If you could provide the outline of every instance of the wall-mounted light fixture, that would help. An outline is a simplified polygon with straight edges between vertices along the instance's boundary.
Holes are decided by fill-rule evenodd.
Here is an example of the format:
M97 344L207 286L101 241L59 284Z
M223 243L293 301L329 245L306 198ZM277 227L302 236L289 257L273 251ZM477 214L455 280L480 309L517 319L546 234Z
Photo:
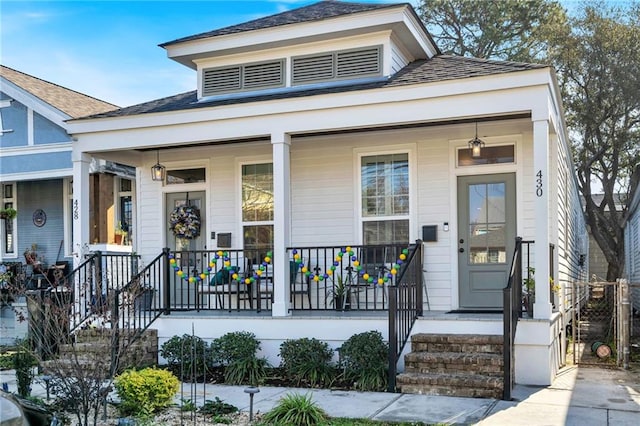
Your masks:
M485 146L485 142L478 138L478 124L476 121L475 126L475 137L467 143L471 152L471 157L474 158L480 158L481 156L481 149Z
M166 168L164 166L159 163L159 151L157 151L157 163L151 168L152 178L153 181L164 181Z

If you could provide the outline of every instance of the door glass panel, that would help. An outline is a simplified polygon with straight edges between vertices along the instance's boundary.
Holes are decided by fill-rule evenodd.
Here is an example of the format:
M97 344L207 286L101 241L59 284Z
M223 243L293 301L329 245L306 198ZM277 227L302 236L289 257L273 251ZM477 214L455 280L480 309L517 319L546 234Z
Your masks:
M469 185L469 264L506 263L506 214L505 183L492 183L490 184L475 184Z
M505 183L495 183L487 185L487 193L488 197L487 202L487 213L489 222L497 222L504 223L506 215L505 214Z

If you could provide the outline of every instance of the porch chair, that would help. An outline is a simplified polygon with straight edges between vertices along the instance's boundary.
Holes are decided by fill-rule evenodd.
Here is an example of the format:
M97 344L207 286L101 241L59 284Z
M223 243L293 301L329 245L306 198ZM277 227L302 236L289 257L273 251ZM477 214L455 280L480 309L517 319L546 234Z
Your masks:
M231 312L232 310L231 296L236 296L236 310L240 311L240 302L243 300L249 300L249 306L252 307L252 299L249 287L244 283L244 279L248 271L242 272L239 267L235 266L229 270L225 268L221 268L210 279L208 283L201 284L199 287L199 295L216 295L216 307L223 309L227 309L227 305L224 301L228 301L228 311ZM238 275L238 279L233 279L234 273Z

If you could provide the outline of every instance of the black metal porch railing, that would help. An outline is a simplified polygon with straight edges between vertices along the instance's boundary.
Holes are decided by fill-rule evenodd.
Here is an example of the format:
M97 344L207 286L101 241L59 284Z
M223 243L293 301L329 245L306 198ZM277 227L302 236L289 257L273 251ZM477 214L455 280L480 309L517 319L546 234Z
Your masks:
M168 308L179 311L194 310L225 310L229 311L270 310L273 299L273 256L270 248L250 250L235 249L178 251L168 253Z
M410 246L405 262L401 267L394 285L389 286L389 298L388 321L389 333L388 392L396 392L397 363L408 340L413 326L417 318L423 314L423 265L422 240L417 240L415 245Z
M409 252L407 245L392 244L388 245L365 245L310 247L288 247L290 282L290 310L300 310L323 311L327 310L344 311L386 311L389 307L388 287L396 283Z

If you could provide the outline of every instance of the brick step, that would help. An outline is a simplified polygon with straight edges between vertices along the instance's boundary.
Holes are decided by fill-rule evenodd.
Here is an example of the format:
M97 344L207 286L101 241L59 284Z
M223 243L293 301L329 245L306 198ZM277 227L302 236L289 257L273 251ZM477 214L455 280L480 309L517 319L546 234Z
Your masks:
M471 397L486 398L494 398L498 399L502 397L503 389L503 382L502 378L480 375L468 374L464 375L439 373L405 373L397 375L397 385L402 393L445 396Z
M459 334L434 334L421 333L411 336L411 347L413 352L450 352L473 353L479 353L502 354L503 336L499 335L481 335Z
M503 355L487 353L434 352L411 352L405 356L405 372L428 373L443 373L480 374L492 376L502 376L503 370Z
M78 356L78 359L62 358L54 360L50 360L42 362L42 371L46 374L53 376L63 376L67 377L77 375L81 377L93 377L105 379L109 374L110 365L107 361L98 363L96 361L94 357L88 357Z
M81 343L108 342L111 341L113 331L110 329L95 329L91 328L91 329L78 330L75 334L75 338L76 342ZM137 335L141 331L136 329L121 329L119 332L119 336L121 340L126 339L130 339ZM157 339L157 330L153 329L148 329L143 332L144 336Z
M78 353L89 354L109 354L111 350L111 346L109 342L96 342L92 343L86 342L88 343L63 344L59 346L59 355L64 356L70 354Z

